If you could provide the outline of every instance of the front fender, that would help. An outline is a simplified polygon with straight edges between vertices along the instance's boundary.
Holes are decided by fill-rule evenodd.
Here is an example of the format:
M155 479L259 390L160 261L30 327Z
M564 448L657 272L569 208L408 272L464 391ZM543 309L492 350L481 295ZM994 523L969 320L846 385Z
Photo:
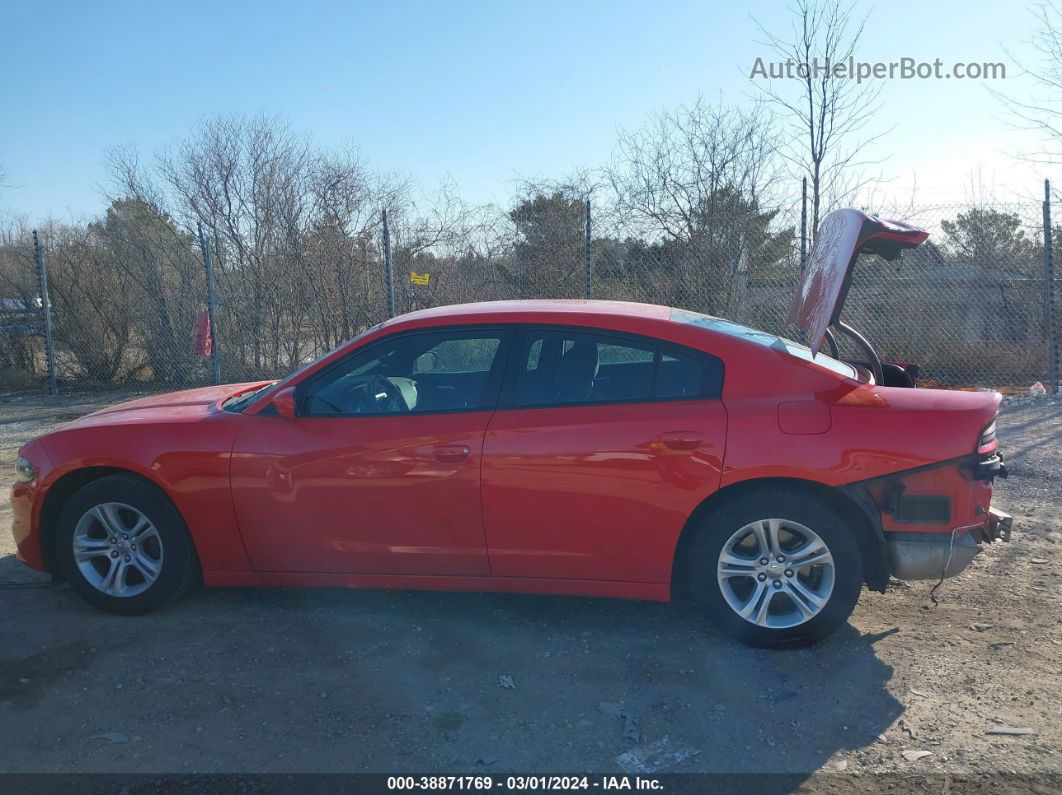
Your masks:
M116 470L130 472L151 482L169 497L186 523L204 570L249 571L250 566L238 528L232 502L229 475L232 446L242 419L241 415L218 412L198 420L167 424L104 424L65 428L41 438L43 448L55 467L42 477L33 512L36 533L43 541L52 528L42 526L43 507L50 502L48 494L79 472L96 471L102 474Z

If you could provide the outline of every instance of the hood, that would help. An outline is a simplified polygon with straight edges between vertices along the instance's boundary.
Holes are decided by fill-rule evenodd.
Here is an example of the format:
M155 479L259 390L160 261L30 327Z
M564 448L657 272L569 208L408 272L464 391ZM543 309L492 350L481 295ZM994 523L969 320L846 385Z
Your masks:
M63 427L72 427L120 422L136 422L142 420L156 420L161 418L186 419L208 413L218 402L254 388L272 383L271 380L238 384L222 385L198 388L148 396L106 407L76 420Z
M927 239L928 232L901 222L879 219L854 209L840 209L828 214L821 223L798 290L787 318L788 322L803 330L806 336L806 342L813 354L817 352L830 325L838 321L850 283L851 274L860 253L873 253L893 261L904 248L915 248Z

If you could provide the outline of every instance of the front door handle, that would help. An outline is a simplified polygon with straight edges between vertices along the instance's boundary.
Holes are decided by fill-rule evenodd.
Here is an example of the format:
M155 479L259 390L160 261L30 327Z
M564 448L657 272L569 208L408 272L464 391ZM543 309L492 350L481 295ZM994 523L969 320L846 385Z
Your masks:
M674 450L692 451L700 447L703 442L704 438L702 433L695 431L672 431L661 434L661 441L667 447Z
M459 463L465 461L471 453L470 447L465 445L439 445L434 447L433 452L436 459L441 462L446 463Z

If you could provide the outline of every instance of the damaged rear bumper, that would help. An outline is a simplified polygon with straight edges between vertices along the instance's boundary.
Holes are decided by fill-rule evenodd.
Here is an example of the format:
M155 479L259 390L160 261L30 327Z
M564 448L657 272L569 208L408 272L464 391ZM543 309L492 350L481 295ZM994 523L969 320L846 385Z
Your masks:
M962 572L982 550L985 543L990 543L996 540L1009 541L1011 536L1012 516L990 507L986 520L980 524L963 527L944 533L905 533L895 532L886 534L886 554L891 574L900 580L940 579L954 576Z
M988 543L998 540L1010 542L1013 519L1012 516L994 508L990 508L988 521L979 529L980 536L978 540Z

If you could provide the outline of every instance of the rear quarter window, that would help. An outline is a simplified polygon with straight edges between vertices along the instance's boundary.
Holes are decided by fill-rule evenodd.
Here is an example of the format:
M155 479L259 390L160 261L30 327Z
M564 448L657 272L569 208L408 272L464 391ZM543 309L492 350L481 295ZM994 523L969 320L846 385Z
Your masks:
M666 399L671 398L703 396L705 390L706 365L703 356L674 352L662 352L657 369L655 389L655 397Z

